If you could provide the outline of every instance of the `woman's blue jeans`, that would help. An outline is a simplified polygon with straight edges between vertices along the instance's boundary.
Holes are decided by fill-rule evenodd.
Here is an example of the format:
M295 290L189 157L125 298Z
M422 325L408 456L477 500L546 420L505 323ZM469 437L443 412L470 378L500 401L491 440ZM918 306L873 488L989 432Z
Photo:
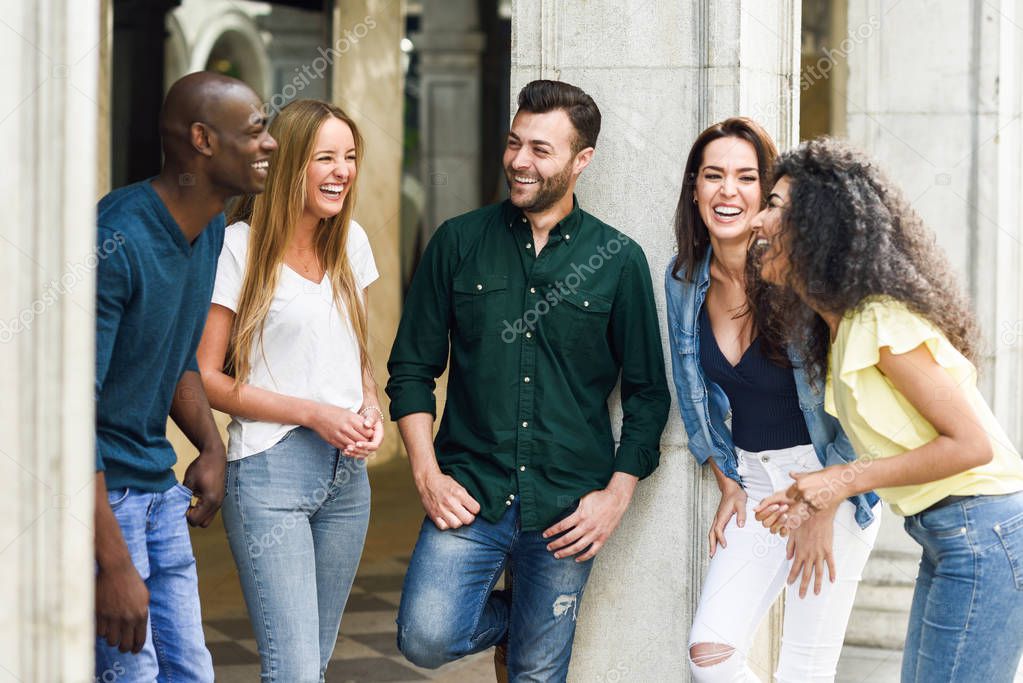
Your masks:
M369 519L370 491L365 462L346 457L309 429L298 427L266 451L229 463L223 517L261 657L261 682L321 683L336 642L342 616L360 560Z
M506 641L508 645L507 659L509 680L513 683L565 681L569 665L579 605L593 560L578 563L572 558L555 559L545 546L553 539L543 539L540 531L520 531L518 501L514 502L496 524L478 517L471 525L441 532L430 519L425 518L405 580L398 616L398 646L407 659L418 666L433 668ZM507 563L515 580L510 596L504 591L493 590Z
M1001 496L979 496L906 518L905 529L924 548L913 599L902 668L902 683L1011 683L1023 652L1023 493Z

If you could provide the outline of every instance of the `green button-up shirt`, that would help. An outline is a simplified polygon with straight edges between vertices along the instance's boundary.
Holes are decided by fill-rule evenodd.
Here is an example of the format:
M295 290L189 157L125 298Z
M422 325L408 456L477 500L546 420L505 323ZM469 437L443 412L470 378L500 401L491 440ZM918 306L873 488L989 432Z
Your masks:
M551 232L546 246L536 255L529 224L520 210L506 201L451 219L440 226L428 245L412 281L388 365L390 376L386 389L392 420L420 411L436 415L435 383L450 359L446 406L434 445L440 469L460 483L481 505L481 516L495 523L518 498L523 530L543 530L590 491L605 488L615 470L646 478L658 465L660 436L670 407L658 321L647 260L639 244L575 206ZM623 421L617 454L607 402L620 374Z

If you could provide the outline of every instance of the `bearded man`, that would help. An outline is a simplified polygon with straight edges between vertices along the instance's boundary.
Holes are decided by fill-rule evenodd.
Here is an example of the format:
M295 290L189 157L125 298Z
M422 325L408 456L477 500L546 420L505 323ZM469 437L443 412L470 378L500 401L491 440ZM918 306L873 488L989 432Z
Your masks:
M601 114L590 96L575 86L539 79L522 88L503 159L510 199L446 221L431 239L412 282L388 366L391 419L397 420L426 515L406 577L398 617L398 647L411 662L429 669L496 645L506 645L510 681L562 681L566 678L583 591L595 557L617 527L639 481L658 466L660 437L670 406L648 263L640 247L622 233L581 210L574 194L577 179L593 158ZM621 375L623 421L617 450L606 401ZM434 441L435 381L447 367L451 354L445 413ZM514 591L494 590L505 568L515 576Z

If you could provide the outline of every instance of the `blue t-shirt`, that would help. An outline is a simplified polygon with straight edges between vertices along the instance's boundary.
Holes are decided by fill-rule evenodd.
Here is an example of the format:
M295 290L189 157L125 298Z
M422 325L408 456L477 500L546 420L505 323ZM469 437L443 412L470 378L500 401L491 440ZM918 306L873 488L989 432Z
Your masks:
M177 458L166 436L166 425L175 387L186 370L198 370L195 355L209 309L217 262L224 238L224 215L218 213L191 245L151 185L151 179L112 191L98 203L96 338L96 470L104 471L108 489L130 487L153 492L165 491L176 483L172 469Z

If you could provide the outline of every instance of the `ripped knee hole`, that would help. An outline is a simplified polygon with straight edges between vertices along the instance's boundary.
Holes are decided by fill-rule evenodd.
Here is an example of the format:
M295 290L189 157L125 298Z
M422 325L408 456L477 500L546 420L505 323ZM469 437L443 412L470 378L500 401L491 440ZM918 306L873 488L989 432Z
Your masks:
M697 666L702 667L707 667L722 663L728 659L734 654L735 648L727 645L715 643L698 643L691 646L689 650L690 661Z

